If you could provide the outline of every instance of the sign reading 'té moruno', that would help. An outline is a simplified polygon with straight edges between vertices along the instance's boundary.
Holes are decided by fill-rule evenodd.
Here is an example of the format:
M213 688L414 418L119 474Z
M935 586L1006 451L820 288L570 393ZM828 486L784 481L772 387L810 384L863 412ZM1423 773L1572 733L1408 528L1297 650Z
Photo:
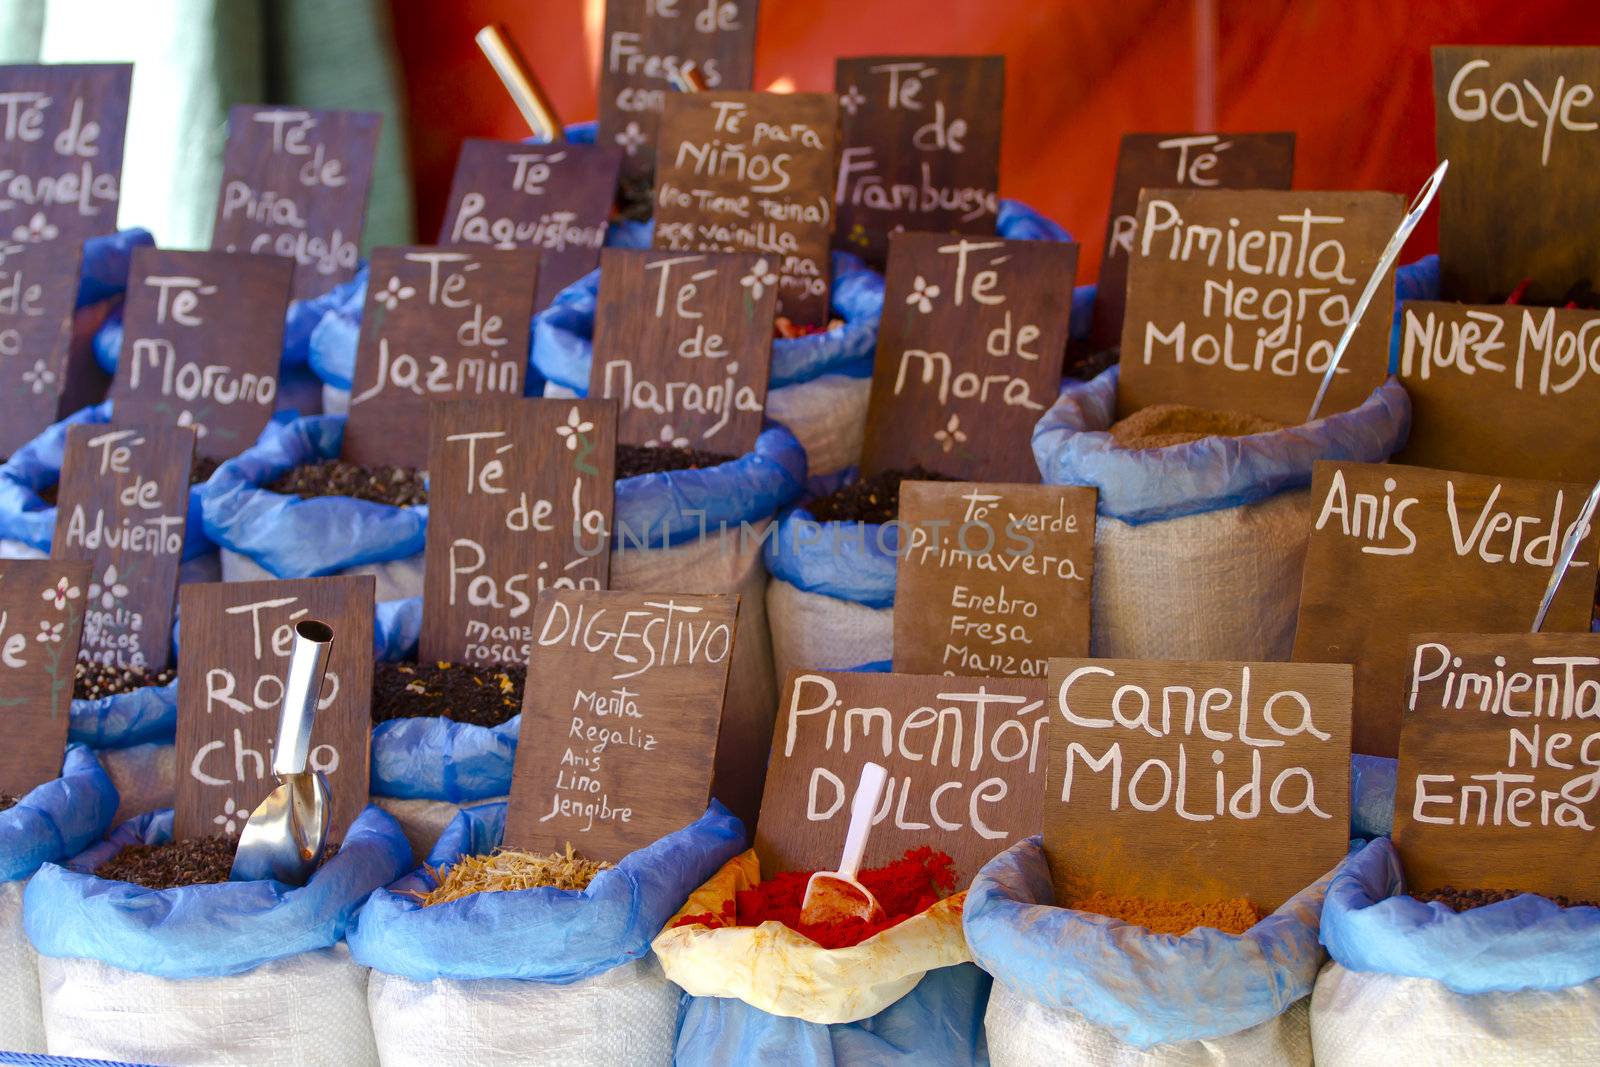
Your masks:
M1061 296L1071 290L1078 247L1069 243L972 238L920 233L893 235L861 464L863 475L921 465L947 476L986 481L1038 482L1038 471L1029 446L1033 426L1058 396L1071 304Z
M68 736L77 657L90 569L88 563L58 560L0 560L0 792L19 798L42 783L59 777Z

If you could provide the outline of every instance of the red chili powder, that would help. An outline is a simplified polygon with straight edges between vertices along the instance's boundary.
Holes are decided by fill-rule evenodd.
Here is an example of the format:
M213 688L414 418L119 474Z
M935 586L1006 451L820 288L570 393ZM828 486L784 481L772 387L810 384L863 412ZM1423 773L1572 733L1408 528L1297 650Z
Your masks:
M884 917L874 923L854 917L818 924L801 923L800 910L811 871L781 872L751 888L737 892L735 901L724 902L721 915L706 913L681 917L672 926L703 925L710 927L752 927L767 921L778 921L827 949L851 947L929 908L956 886L956 875L951 857L928 846L908 850L900 860L859 872L858 880L872 892L884 909Z

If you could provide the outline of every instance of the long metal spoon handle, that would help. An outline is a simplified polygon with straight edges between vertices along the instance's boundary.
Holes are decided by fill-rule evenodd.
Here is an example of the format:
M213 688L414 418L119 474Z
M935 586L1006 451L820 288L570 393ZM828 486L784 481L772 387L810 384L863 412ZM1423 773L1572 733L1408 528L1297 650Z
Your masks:
M304 773L308 765L311 736L333 637L333 629L319 621L307 619L297 623L286 677L273 763L274 773L281 776Z
M1443 160L1413 199L1400 225L1390 239L1351 314L1333 352L1306 420L1310 422L1316 419L1327 393L1331 386L1341 361L1353 338L1370 303L1400 254L1404 245L1432 202L1442 182L1449 165L1448 160Z
M554 144L564 141L562 128L553 108L541 90L532 72L511 40L495 25L489 25L479 31L475 39L535 136L542 143Z
M1576 555L1579 546L1600 502L1600 482L1597 482L1587 498L1576 520L1564 537L1559 556L1553 569L1531 628L1532 633L1540 632L1562 582Z

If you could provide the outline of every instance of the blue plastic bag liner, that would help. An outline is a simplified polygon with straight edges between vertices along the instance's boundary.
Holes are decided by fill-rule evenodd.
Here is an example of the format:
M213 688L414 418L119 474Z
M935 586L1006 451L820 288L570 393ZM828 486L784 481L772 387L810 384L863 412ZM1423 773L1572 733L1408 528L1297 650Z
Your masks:
M425 908L409 892L435 889L438 881L424 868L373 894L347 935L352 955L360 964L415 980L509 978L562 985L577 982L648 954L651 941L697 886L743 848L744 827L715 799L700 819L623 858L615 867L600 872L583 892L544 888L476 894L457 901ZM507 804L500 802L461 810L439 839L426 861L433 870L443 870L463 856L491 852L502 840Z
M1311 885L1241 936L1201 927L1183 936L1156 934L1117 920L1056 906L1041 836L1016 843L983 867L969 890L963 916L964 927L975 961L1011 992L1045 1007L1075 1012L1126 1043L1142 1048L1164 1043L1224 1037L1273 1019L1310 993L1323 958L1317 928L1328 876Z
M775 535L764 545L765 561L769 574L803 590L876 608L891 607L894 601L896 568L900 528L899 523L819 522L802 505L780 516Z
M1351 768L1351 837L1365 839L1389 835L1392 825L1397 775L1397 760L1392 758L1353 754Z
M84 408L47 428L0 465L0 540L17 542L45 555L49 553L58 511L40 496L39 492L59 482L69 428L74 425L110 423L112 416L112 402L105 402ZM205 535L200 518L201 486L190 486L182 559L187 562L216 549Z
M1397 851L1386 837L1374 840L1348 861L1331 882L1322 918L1321 937L1333 959L1348 970L1432 979L1460 994L1566 989L1600 978L1600 907L1562 908L1549 899L1531 894L1457 913L1442 903L1423 903L1407 895Z
M155 240L149 232L141 228L130 228L110 234L90 238L84 241L76 308L82 309L106 300L121 296L126 289L133 249L142 246L154 246Z
M1383 462L1403 445L1409 432L1411 408L1406 392L1394 378L1383 383L1361 406L1298 426L1240 437L1214 437L1161 449L1129 450L1116 445L1107 430L1114 421L1119 367L1113 366L1088 382L1066 381L1059 398L1040 420L1033 433L1033 451L1046 484L1092 486L1098 490L1098 513L1133 525L1161 521L1253 503L1310 484L1316 460Z
M396 600L379 602L375 608L374 634L375 658L381 661L396 661L415 658L422 620L422 603L421 596Z
M174 741L177 718L177 680L164 685L144 687L95 699L74 699L71 703L70 739L100 749L117 749L154 741Z
M796 1067L875 1067L891 1065L982 1065L988 1062L982 1022L992 980L971 963L930 971L909 993L878 1014L859 1022L825 1025L768 1013L731 998L683 997L680 1013L675 1061L678 1067L721 1067L726 1064L784 1063Z
M294 467L339 456L345 424L344 416L307 416L269 425L255 445L220 466L200 494L206 534L220 546L247 557L279 579L329 575L363 564L405 559L423 551L426 522L426 507L402 508L344 497L301 498L269 491L263 487Z
M91 872L130 844L162 844L172 839L172 809L144 814L119 826L111 835L64 865L47 864L29 882L24 901L26 930L37 951L46 956L91 958L123 969L166 978L213 977L240 974L268 962L331 946L341 939L356 912L372 891L400 877L410 865L410 851L397 823L383 811L369 805L352 824L337 855L323 864L305 887L293 888L277 881L230 882L158 891L95 877Z
M59 861L78 853L105 835L118 805L117 791L88 748L73 743L66 750L61 777L37 786L6 811L0 812L0 881L7 882L32 876L44 863Z

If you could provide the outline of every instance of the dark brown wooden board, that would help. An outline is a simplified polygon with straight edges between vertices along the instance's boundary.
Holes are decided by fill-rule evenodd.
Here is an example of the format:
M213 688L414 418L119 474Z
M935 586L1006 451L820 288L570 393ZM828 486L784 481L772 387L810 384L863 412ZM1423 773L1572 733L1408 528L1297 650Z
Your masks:
M56 558L90 563L80 657L87 662L153 670L165 669L171 657L171 627L187 514L196 433L185 426L74 425L67 432L51 555Z
M1573 285L1600 289L1600 224L1595 219L1589 187L1600 166L1600 138L1593 132L1600 119L1600 47L1487 47L1474 45L1432 48L1437 157L1450 160L1450 172L1438 195L1441 292L1446 299L1483 303L1501 303L1524 279L1532 281L1525 298L1530 302L1564 304Z
M1600 732L1600 634L1419 634L1409 639L1394 816L1394 843L1400 854L1407 892L1441 888L1518 890L1592 901L1600 898L1600 847L1591 828L1600 816L1600 802L1593 787L1594 761L1589 739Z
M604 253L588 395L619 400L618 440L624 444L685 447L737 457L751 450L762 428L770 368L776 286L764 283L769 270L755 253L680 253L608 248Z
M319 295L352 278L357 268L382 116L375 112L337 111L292 107L241 105L231 108L222 179L211 244L212 250L281 255L296 262L291 296L297 300Z
M1574 523L1590 487L1568 483L1498 478L1405 466L1320 461L1315 465L1311 495L1313 523L1304 569L1293 657L1296 661L1355 664L1354 752L1391 757L1397 755L1410 634L1430 632L1503 632L1531 625L1568 528ZM1547 632L1587 632L1596 585L1597 540L1592 527L1585 534L1544 626Z
M0 560L0 793L21 797L34 787L59 777L70 724L70 707L90 568L86 562L55 560Z
M1078 248L1070 243L953 237L937 234L893 235L861 464L864 476L920 464L939 473L970 480L1037 483L1040 475L1030 445L1033 426L1057 398L1070 319L1070 296Z
M553 590L539 597L529 674L540 681L526 687L504 839L506 846L546 852L572 847L588 858L615 862L702 817L712 795L712 775L739 606L738 595L693 595Z
M0 455L9 456L57 420L95 399L107 382L87 343L74 343L74 316L81 260L81 245L58 241L7 254L0 266Z
M134 249L124 310L122 351L111 391L118 422L131 425L181 425L195 428L197 454L220 460L230 459L254 443L274 412L285 322L293 265L281 257L240 253L172 251L143 247Z
M623 174L632 180L647 180L654 166L657 126L665 100L676 92L670 81L672 74L692 62L710 90L746 90L752 88L759 4L756 0L606 0L600 65L598 140L603 144L620 146L624 151Z
M504 249L533 249L540 253L535 307L546 308L558 292L597 268L615 196L623 151L617 145L533 144L471 138L463 140L439 237L440 245L472 244Z
M0 247L26 246L58 242L75 247L85 238L116 231L132 64L0 65L0 175L4 175L4 195L0 197Z
M840 164L835 196L837 211L834 246L860 256L881 271L888 256L888 235L901 231L994 235L999 202L999 166L1005 83L1004 56L854 56L835 60L835 88L840 104Z
M1288 190L1292 184L1295 137L1293 132L1267 133L1124 133L1119 149L1092 318L1091 341L1098 350L1119 345L1122 335L1128 267L1138 229L1138 203L1141 189L1207 188Z
M1047 735L1048 781L1044 804L1044 843L1057 905L1068 906L1096 892L1161 900L1207 903L1240 897L1271 911L1339 864L1349 845L1349 786L1352 673L1349 665L1108 660L1054 660L1050 668L1051 718Z
M338 842L368 802L375 578L365 575L271 581L185 584L180 591L184 641L179 673L175 839L239 833L252 811L278 785L271 766L295 625L309 619L325 622L335 632L311 737L310 768L327 773L332 801L330 840Z
M1396 459L1407 464L1503 476L1591 482L1600 476L1600 422L1594 414L1600 401L1600 312L1536 307L1408 302L1402 312L1398 371L1413 404L1409 441Z
M538 596L546 588L601 590L608 585L614 474L616 405L598 399L487 399L432 402L429 471L430 515L419 660L475 664L526 663Z
M908 481L901 485L899 511L902 550L897 562L893 652L894 671L910 674L1044 677L1050 658L1088 656L1097 492L1092 488L1009 484Z
M755 839L763 872L836 869L847 829L852 796L867 761L885 765L890 777L873 823L863 866L872 867L900 858L908 849L928 845L952 856L962 889L985 863L1013 843L1039 832L1045 768L1043 737L1049 714L1044 680L1035 678L964 679L943 676L794 670L783 687Z
M420 468L427 460L428 438L425 432L430 402L440 399L523 395L538 258L536 251L407 246L374 249L359 336L348 420L342 446L342 457L353 462Z
M667 100L660 121L655 191L654 247L676 251L756 252L767 262L769 283L778 285L778 312L800 325L823 325L828 321L831 266L829 246L834 221L833 188L837 162L837 99L833 94L803 93L720 92L679 94Z
M1139 198L1139 238L1129 262L1117 411L1119 418L1153 404L1178 403L1206 409L1244 412L1293 426L1304 423L1346 321L1402 216L1403 198L1391 193L1240 190L1145 190ZM1373 299L1344 357L1320 412L1324 417L1359 406L1387 376L1393 301L1392 269Z

